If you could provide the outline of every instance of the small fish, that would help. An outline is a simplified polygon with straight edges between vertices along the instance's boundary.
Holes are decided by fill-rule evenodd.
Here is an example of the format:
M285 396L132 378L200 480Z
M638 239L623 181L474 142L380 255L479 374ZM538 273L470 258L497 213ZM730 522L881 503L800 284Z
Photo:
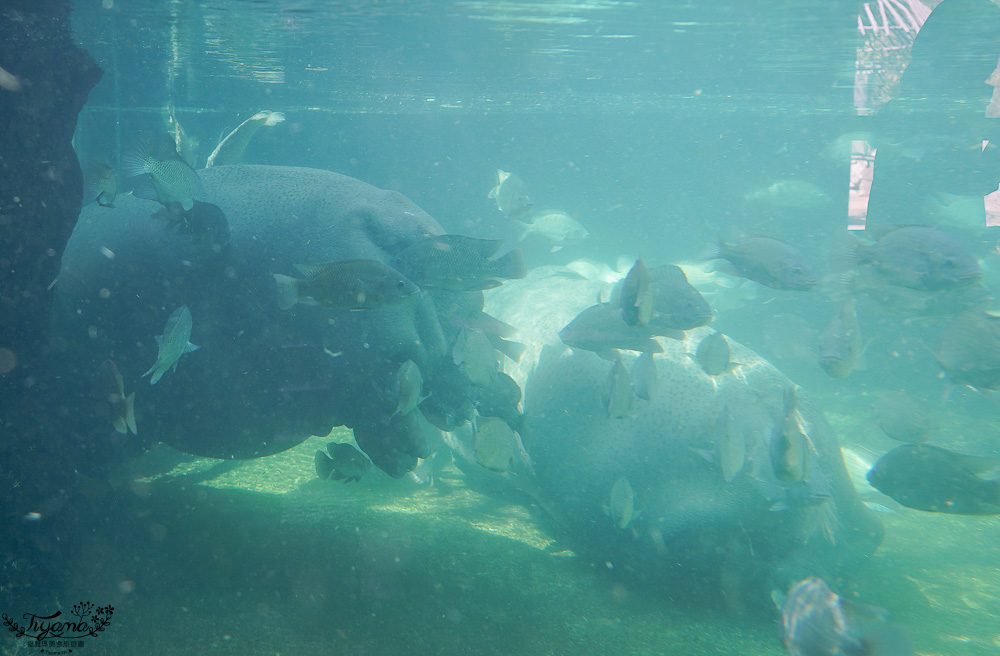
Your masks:
M124 434L130 431L137 435L136 422L134 412L134 403L135 393L125 396L123 378L114 362L106 359L98 368L95 374L93 382L93 395L97 403L97 414L110 422L117 432Z
M717 376L729 372L738 365L730 361L731 356L728 341L722 333L714 332L702 338L697 347L694 358L705 373L711 376Z
M773 206L794 209L813 209L829 203L831 199L829 195L816 185L809 182L788 179L777 181L767 186L750 191L745 194L745 201L765 203Z
M264 110L255 114L241 124L221 141L208 158L205 168L228 164L236 164L240 163L246 148L257 131L263 127L271 127L279 124L285 120L284 113Z
M488 192L488 197L496 202L497 207L507 218L517 219L526 215L534 205L534 201L528 196L525 184L521 178L515 174L497 169L497 184Z
M363 453L351 444L330 442L326 445L329 456L321 451L316 452L314 460L317 476L322 479L342 480L347 483L360 481L363 475L370 471L372 463Z
M155 337L159 349L157 359L151 368L142 377L152 374L150 385L156 384L168 369L176 370L178 361L182 355L196 350L200 348L188 341L192 332L193 322L191 313L186 305L182 305L169 316L165 326L163 335Z
M498 372L489 386L478 390L475 406L479 415L484 417L488 416L502 418L514 431L519 431L523 423L523 415L519 407L522 397L522 390L514 379L505 373Z
M632 378L619 357L612 365L607 380L603 389L602 400L603 406L609 417L615 419L627 417L631 410L634 396Z
M615 481L610 492L608 505L606 510L617 528L624 530L641 514L635 511L634 494L631 485L626 477L620 477Z
M711 321L713 316L711 307L699 291L689 283L684 271L678 265L664 265L648 269L652 297L651 305L653 312L650 322L661 328L680 330L688 330L705 325Z
M117 176L114 170L102 163L90 163L85 167L86 186L88 199L94 200L99 205L103 207L113 207L117 194Z
M0 88L12 93L18 93L22 88L22 84L19 78L0 66Z
M621 317L620 309L611 303L599 303L584 310L559 331L559 337L567 346L595 352L609 360L615 360L614 349L621 349L657 353L662 352L662 347L652 338L658 333L663 333L667 336L675 336L676 331L657 329L652 326L629 326Z
M534 217L530 223L518 222L520 230L520 241L534 235L552 244L551 252L556 252L562 249L566 244L580 241L588 237L589 233L584 226L564 212L558 211L549 211Z
M654 308L653 292L649 272L640 257L629 271L623 282L620 298L620 305L623 319L630 326L640 325L644 326L648 324L653 314Z
M133 190L133 195L140 198L157 201L167 207L177 202L185 210L191 210L195 200L208 200L202 182L196 171L179 158L172 144L167 148L161 148L155 153L149 143L142 143L135 151L124 156L122 160L122 169L127 177L148 176L145 180L137 184Z
M515 249L498 258L493 259L502 244L502 240L482 239L452 234L430 237L412 244L397 254L391 264L422 287L437 288L453 291L471 291L488 289L500 286L502 279L523 279L527 273L520 250Z
M967 385L978 390L1000 390L1000 318L978 311L966 310L957 315L944 329L940 335L938 348L934 354L936 360L952 382L958 385Z
M796 400L795 387L788 387L785 392L785 399L784 403L785 415L779 427L771 431L769 452L772 469L776 479L784 485L791 485L803 481L806 477L809 465L809 439L802 429Z
M358 259L315 265L296 265L296 269L308 278L300 279L273 273L277 286L278 307L285 311L298 303L346 310L373 309L397 303L420 291L418 287L397 270L376 260Z
M882 234L874 244L867 244L857 240L838 256L843 262L838 268L867 266L878 272L887 284L923 291L939 291L960 288L978 282L982 273L977 260L956 240L938 228L917 225L899 227Z
M642 352L632 366L631 374L635 395L639 398L649 401L655 396L658 385L658 381L657 370L654 358L654 354L650 352Z
M397 407L392 416L399 415L405 415L413 410L427 397L422 395L423 377L417 365L411 360L406 360L397 371L394 381L397 392Z
M829 376L836 378L844 378L860 366L864 348L859 324L856 313L856 301L850 297L841 306L837 315L833 317L819 336L819 364Z
M790 656L911 656L912 652L907 635L900 627L886 623L887 614L884 610L847 600L834 593L824 581L817 577L810 577L792 585L781 604L783 643Z
M506 472L514 462L515 458L518 453L519 441L516 434L502 419L495 417L479 417L475 423L473 446L476 459L484 468L500 473Z
M498 368L498 362L497 353L489 339L485 334L462 327L452 348L453 362L458 366L463 375L474 385L481 387L488 387L495 378Z
M887 436L898 441L909 443L916 443L923 442L928 439L931 428L930 422L923 408L901 390L877 393L871 407L875 421Z
M982 478L984 474L994 474L1000 466L1000 460L963 454L928 444L904 444L893 449L881 457L867 474L867 479L872 486L904 506L922 511L970 515L1000 515L1000 482L994 478Z
M704 253L703 260L722 259L730 263L733 275L737 275L774 289L798 291L808 291L818 283L818 277L806 258L798 249L783 241L766 236L751 236L732 242L721 241Z

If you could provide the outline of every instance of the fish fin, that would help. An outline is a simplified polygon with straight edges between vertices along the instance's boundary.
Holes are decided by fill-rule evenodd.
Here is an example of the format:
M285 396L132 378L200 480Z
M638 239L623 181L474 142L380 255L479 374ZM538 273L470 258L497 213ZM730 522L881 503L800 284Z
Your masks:
M137 198L155 201L159 201L159 197L153 180L147 176L143 179L139 181L133 186L132 195Z
M720 241L708 245L700 252L697 259L704 260L712 260L721 258L723 254L723 247Z
M123 155L120 168L122 173L125 177L135 177L143 175L148 172L148 164L153 156L153 146L149 141L144 139L139 142L133 149Z
M294 268L308 278L313 278L320 274L323 270L323 265L295 264Z
M127 426L133 435L137 435L137 427L134 412L134 406L135 392L132 393L125 398L126 404L126 413L124 419ZM123 433L126 431L119 431Z
M321 479L328 479L331 475L333 471L333 462L331 458L321 451L317 450L314 457L314 463L317 476Z
M517 342L503 339L497 336L487 333L487 336L494 348L502 353L513 361L518 362L527 348L524 344Z
M285 121L285 116L283 112L271 112L264 122L264 126L268 127L272 127L277 125Z
M190 342L187 342L182 353L183 354L189 353L199 349L201 347Z
M124 418L119 416L112 419L112 424L117 432L123 434L127 433L128 429L126 422Z
M494 187L488 192L487 198L490 199L496 199L498 193L499 185L498 185Z
M509 279L523 279L527 274L527 270L524 261L522 252L518 249L514 249L501 257L492 261L492 275Z
M163 335L156 335L158 336L154 336L154 340L158 347L162 342L163 338Z
M186 198L180 202L182 208L186 211L190 211L194 206L194 198Z
M692 447L689 446L689 449L694 453L702 458L707 462L714 463L716 458L715 454L712 450L700 448Z
M608 361L613 362L620 359L620 355L617 349L606 349L595 352L599 357Z
M550 249L550 253L554 253L560 251L558 250L562 250L563 246L561 245L555 245Z
M280 274L272 274L277 284L277 301L278 305L281 310L287 310L291 308L300 301L298 290L298 279Z
M156 363L146 374L152 373L152 376L150 380L150 385L155 385L162 377L166 370L165 368L159 368L159 362Z

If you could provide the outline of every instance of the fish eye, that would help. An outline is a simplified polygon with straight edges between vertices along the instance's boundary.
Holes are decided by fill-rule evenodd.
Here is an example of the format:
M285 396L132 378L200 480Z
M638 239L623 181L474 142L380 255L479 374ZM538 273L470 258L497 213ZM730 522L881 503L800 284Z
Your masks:
M947 267L954 267L955 265L955 260L952 258L948 258L944 260L944 265Z
M396 284L397 289L402 290L404 290L406 286L404 281L402 280L398 280Z

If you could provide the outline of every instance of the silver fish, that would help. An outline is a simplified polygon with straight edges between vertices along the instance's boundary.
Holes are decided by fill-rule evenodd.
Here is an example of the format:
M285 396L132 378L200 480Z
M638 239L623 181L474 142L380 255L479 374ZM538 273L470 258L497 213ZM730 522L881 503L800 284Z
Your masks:
M613 363L603 390L602 400L604 409L611 418L622 418L627 417L631 410L634 396L632 378L620 358Z
M580 241L588 237L589 233L584 226L564 212L558 211L549 211L533 217L530 223L518 222L518 226L520 230L520 241L534 235L552 244L551 253L561 250L566 244Z
M413 410L427 397L422 395L423 381L422 375L417 365L411 360L406 360L398 369L395 378L395 384L397 392L397 407L393 415L405 415Z
M85 167L87 193L88 199L93 200L103 207L113 207L117 194L117 176L114 170L102 163L90 163Z
M654 309L653 291L649 272L640 257L628 272L623 282L620 299L620 304L623 320L630 325L647 325L652 317Z
M843 378L859 367L864 350L859 322L856 313L856 302L852 297L842 304L837 315L833 317L819 337L819 364L832 377Z
M610 492L607 511L616 527L624 531L639 514L635 510L633 490L627 478L621 477L615 481Z
M189 342L193 324L191 312L186 305L182 305L169 316L162 335L155 338L159 348L157 359L149 370L143 374L143 377L152 374L150 385L156 384L168 369L172 368L176 371L178 361L182 355L198 349L199 347Z
M528 196L525 184L521 178L515 174L497 169L497 184L488 192L488 197L496 202L497 208L508 218L517 219L522 217L528 213L534 205L534 201Z
M105 360L97 369L93 382L93 393L97 406L98 415L110 422L117 432L125 434L129 431L137 435L134 407L135 392L127 396L125 394L122 375L113 361Z
M516 434L502 419L495 417L479 417L475 423L473 446L476 459L486 469L500 473L506 472L512 465L519 450L519 440Z
M458 366L460 370L471 383L479 387L488 387L496 376L498 368L498 360L497 353L486 334L466 328L462 328L459 333L452 349L453 362Z
M731 371L736 365L730 361L730 349L724 334L717 332L713 332L702 339L697 346L694 357L705 373L711 376L717 376Z
M642 352L633 364L631 372L631 376L636 397L646 400L651 400L656 393L658 384L657 369L654 358L654 354L650 352Z
M931 428L931 424L923 408L901 390L877 393L871 407L875 421L886 435L895 440L910 443L924 442L928 439Z
M807 291L817 284L818 277L808 260L798 249L783 241L765 236L751 236L731 242L721 241L704 254L704 259L724 259L730 263L733 274L743 277L768 287L782 290Z

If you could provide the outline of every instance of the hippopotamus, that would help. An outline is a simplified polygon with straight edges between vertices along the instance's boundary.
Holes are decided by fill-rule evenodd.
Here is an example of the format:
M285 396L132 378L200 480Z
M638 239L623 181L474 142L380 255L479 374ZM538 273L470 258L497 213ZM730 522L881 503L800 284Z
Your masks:
M432 295L422 292L401 303L357 311L299 304L288 310L279 309L274 274L303 277L295 267L362 258L385 262L413 242L445 232L434 219L402 195L330 171L278 166L220 166L200 171L206 199L188 211L121 194L113 208L90 205L83 210L63 256L54 313L59 368L76 398L86 398L88 379L106 358L115 362L124 379L126 393L136 392L134 407L140 438L163 442L191 454L217 458L249 458L270 455L342 424L353 428L358 442L375 463L393 476L402 476L426 453L426 423L393 415L392 377L407 359L419 365L429 390L444 359L449 324L436 309ZM184 304L190 309L193 325L189 341L200 348L186 354L153 386L142 375L158 357L154 337L163 333L167 317ZM450 378L447 392L461 400L462 392ZM79 415L84 422L94 413L84 404Z
M882 538L881 521L857 496L845 467L835 433L810 395L751 350L729 339L733 367L725 374L709 376L693 357L702 338L713 331L708 326L687 331L683 340L659 338L662 352L653 355L658 380L649 401L636 398L626 416L614 417L608 411L606 390L612 363L592 352L568 348L558 337L559 330L599 298L609 298L609 283L585 279L564 267L535 268L526 278L486 292L486 311L520 330L516 338L528 347L518 363L508 360L504 369L522 386L524 419L522 438L530 458L512 474L492 477L534 497L575 541L575 546L600 561L672 590L721 592L727 603L740 604L749 599L770 605L769 594L809 575L840 575L875 550ZM789 485L775 477L769 445L787 415L788 389L795 389L797 421L809 438L808 471L805 480ZM635 495L624 523L614 515L612 488L624 477ZM735 438L739 463L726 476L719 460ZM621 349L621 361L631 370L639 354ZM458 447L456 461L469 471L476 469Z

